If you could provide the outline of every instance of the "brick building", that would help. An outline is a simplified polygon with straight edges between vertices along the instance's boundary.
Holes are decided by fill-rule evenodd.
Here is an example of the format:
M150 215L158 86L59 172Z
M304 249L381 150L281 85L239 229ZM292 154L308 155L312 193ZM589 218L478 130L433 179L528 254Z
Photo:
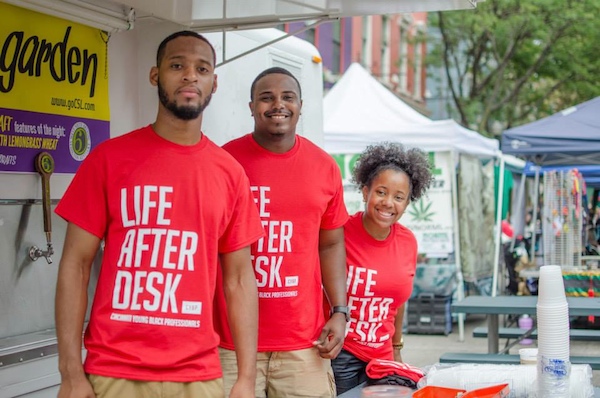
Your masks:
M375 77L406 102L423 113L428 113L425 107L426 79L426 69L425 71L427 12L416 13L343 18L306 29L308 22L295 22L284 25L282 29L289 33L307 29L295 35L314 44L321 52L324 73L325 89L331 87L344 72L351 63L357 62L364 66Z

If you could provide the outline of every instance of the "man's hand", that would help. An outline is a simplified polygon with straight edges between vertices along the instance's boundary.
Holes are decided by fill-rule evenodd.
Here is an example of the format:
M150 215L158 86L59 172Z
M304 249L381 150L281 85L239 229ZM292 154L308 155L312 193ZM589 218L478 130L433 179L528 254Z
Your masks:
M90 383L84 375L76 378L70 379L62 379L57 398L95 398L96 396Z
M319 253L321 268L321 274L322 282L327 299L329 303L332 307L339 306L346 306L346 259L343 228L342 227L331 230L321 229L319 237ZM332 359L336 358L343 346L346 330L346 324L345 313L334 312L325 325L318 339L313 344L318 350L321 357L328 359Z
M342 349L346 330L346 323L345 314L341 313L334 313L325 325L318 339L312 344L318 349L319 354L322 358L331 359L335 359Z
M232 388L230 393L229 398L255 398L255 380L250 381L246 379L238 379Z

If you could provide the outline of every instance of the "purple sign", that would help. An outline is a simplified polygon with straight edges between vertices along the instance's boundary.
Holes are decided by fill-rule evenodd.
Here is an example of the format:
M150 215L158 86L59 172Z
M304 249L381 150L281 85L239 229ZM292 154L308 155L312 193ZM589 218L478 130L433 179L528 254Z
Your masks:
M48 152L54 159L55 173L75 173L82 161L96 145L110 137L109 126L109 121L105 121L34 112L0 108L0 172L35 172L34 159L41 152Z

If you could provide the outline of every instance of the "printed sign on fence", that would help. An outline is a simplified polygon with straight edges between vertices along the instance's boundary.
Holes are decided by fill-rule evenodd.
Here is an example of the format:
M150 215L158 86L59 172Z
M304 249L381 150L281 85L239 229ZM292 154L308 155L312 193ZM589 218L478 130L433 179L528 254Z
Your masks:
M400 221L414 233L417 239L419 247L419 252L432 256L446 256L454 251L454 242L453 237L454 227L452 201L452 195L451 172L454 172L450 152L430 152L429 156L432 163L435 179L424 197L410 204ZM359 156L358 154L337 154L333 156L341 170L344 187L344 199L348 212L352 214L364 209L363 198L356 185L352 182L351 175Z

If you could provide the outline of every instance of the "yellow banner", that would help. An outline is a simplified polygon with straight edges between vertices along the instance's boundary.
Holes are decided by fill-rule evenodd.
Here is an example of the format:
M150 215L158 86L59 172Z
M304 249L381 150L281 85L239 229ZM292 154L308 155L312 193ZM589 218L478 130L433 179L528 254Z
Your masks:
M0 2L0 108L11 109L82 118L108 121L110 117L108 91L107 35L100 30Z

